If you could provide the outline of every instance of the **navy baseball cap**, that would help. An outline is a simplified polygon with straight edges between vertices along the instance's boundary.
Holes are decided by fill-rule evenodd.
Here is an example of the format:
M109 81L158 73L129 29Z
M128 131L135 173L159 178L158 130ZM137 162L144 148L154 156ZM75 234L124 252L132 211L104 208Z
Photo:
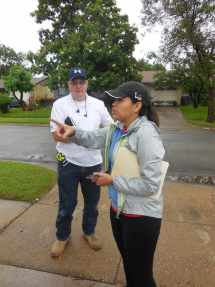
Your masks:
M68 80L71 81L76 77L83 77L86 81L87 79L87 77L85 71L81 68L78 67L71 69L68 76Z
M151 101L149 92L145 85L139 82L130 81L123 84L114 90L106 91L105 92L105 96L109 99L113 100L118 98L122 98L129 97L137 101L138 102L142 102L147 108Z

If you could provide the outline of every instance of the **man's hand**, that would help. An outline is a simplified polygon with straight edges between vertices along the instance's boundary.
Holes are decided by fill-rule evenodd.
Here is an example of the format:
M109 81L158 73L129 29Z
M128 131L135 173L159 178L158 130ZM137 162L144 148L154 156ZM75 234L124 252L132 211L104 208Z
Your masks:
M96 182L97 185L102 186L113 185L113 176L109 175L110 174L104 173L95 172L92 174L99 176L99 178Z
M67 139L68 136L70 136L74 135L76 130L75 128L59 122L60 121L53 120L55 119L50 118L49 120L53 122L57 125L57 127L55 131L56 136L63 139Z

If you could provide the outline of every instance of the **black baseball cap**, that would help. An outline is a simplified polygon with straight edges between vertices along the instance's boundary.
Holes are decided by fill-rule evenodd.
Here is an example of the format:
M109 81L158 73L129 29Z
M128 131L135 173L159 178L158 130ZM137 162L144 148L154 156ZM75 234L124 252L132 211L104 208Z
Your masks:
M108 99L113 100L118 98L122 98L129 97L137 101L138 102L142 102L147 108L150 103L150 97L149 92L145 85L139 82L130 81L123 84L114 90L105 91L105 95Z
M76 77L83 77L86 81L87 79L87 77L85 71L81 68L78 67L71 69L68 76L68 80L71 81Z

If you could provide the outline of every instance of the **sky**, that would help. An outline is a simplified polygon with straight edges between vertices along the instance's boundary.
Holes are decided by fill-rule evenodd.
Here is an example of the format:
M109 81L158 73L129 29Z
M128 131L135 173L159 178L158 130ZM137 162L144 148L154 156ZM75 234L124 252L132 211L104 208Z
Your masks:
M29 15L36 9L38 4L38 0L0 0L1 13L0 22L0 43L13 49L17 52L22 52L26 53L31 50L32 52L36 52L40 47L39 37L38 32L40 28L46 28L50 27L48 23L41 24L36 24L34 18ZM121 9L121 14L127 14L129 18L129 23L134 24L140 30L137 34L140 44L136 46L133 56L137 59L145 58L147 53L151 50L155 50L159 46L160 40L159 34L151 33L142 38L141 33L143 32L143 28L141 28L141 23L140 19L141 11L142 7L141 0L116 0L117 7Z

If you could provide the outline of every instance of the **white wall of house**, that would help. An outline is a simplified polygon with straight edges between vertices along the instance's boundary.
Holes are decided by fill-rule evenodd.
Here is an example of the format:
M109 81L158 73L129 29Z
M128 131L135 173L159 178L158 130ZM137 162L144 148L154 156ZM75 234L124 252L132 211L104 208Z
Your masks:
M23 93L23 99L27 106L28 104L29 106L29 98L30 94L28 91L27 93ZM20 99L21 94L20 93L19 91L16 91L15 94L18 99ZM14 93L10 92L10 95L13 96L13 94Z

